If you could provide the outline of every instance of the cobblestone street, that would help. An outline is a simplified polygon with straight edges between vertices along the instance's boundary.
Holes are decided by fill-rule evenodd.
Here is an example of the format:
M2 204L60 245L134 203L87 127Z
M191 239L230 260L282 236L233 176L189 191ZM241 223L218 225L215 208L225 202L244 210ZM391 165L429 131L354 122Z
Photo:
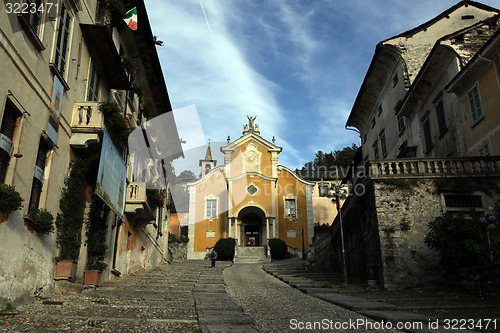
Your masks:
M379 322L362 315L386 322L420 322L425 324L436 317L420 314L422 309L426 314L434 308L430 304L442 310L461 311L467 309L466 313L445 312L468 318L496 318L497 307L494 301L470 298L451 298L451 293L437 294L432 300L427 293L419 296L415 292L408 297L397 293L381 294L375 290L368 294L362 286L345 287L338 283L325 287L325 282L339 279L334 273L308 273L295 269L304 262L295 258L263 265L259 264L234 264L219 261L216 268L211 268L209 261L183 261L163 265L151 271L138 273L98 287L81 290L82 286L74 285L63 294L55 294L49 298L38 298L32 303L19 306L13 311L0 313L0 332L194 332L213 333L236 332L246 333L259 332L397 332L397 330L382 329ZM450 332L442 328L431 330L424 325L422 329L405 331L412 332ZM322 323L321 327L311 330L304 329L315 323ZM352 326L339 326L354 322L359 323L355 330ZM459 299L465 304L456 304Z
M64 295L55 295L49 299L38 299L32 304L20 306L15 310L20 314L10 318L6 316L0 317L0 332L164 332L195 332L200 331L197 318L194 293L197 284L205 270L209 269L207 261L186 261L162 266L152 271L139 273L129 277L125 277L118 281L104 284L96 289L85 289L82 294ZM216 269L221 275L223 264Z
M55 295L49 299L38 299L33 303L20 306L16 309L17 315L0 317L0 331L5 332L202 332L259 332L255 328L253 318L258 318L258 325L263 332L285 332L289 327L289 318L305 320L329 318L339 320L353 317L353 313L304 294L269 275L262 270L260 265L236 265L228 269L224 275L229 293L242 307L236 304L231 297L226 294L222 272L229 264L220 262L215 269L208 267L208 261L185 261L162 266L154 271L139 273L116 282L107 283L96 289L85 289L82 294L62 295Z
M263 271L261 264L239 264L229 267L230 263L218 262L216 268L211 268L208 261L183 261L168 265L164 265L152 271L138 273L115 282L109 282L97 288L84 289L82 293L57 294L45 299L36 299L33 303L19 306L15 310L16 315L0 315L0 332L186 332L282 332L291 331L290 320L311 321L326 319L337 321L345 321L364 317L355 313L302 293Z
M374 322L356 313L303 293L270 275L265 272L260 264L241 264L229 267L224 272L224 277L228 294L234 298L236 302L242 306L245 312L255 319L257 327L263 332L319 332L366 332L371 331L360 329L355 330L349 329L333 329L299 330L300 326L308 323L328 321L328 325L338 323L346 323L360 319ZM397 330L370 330L379 332L398 332Z

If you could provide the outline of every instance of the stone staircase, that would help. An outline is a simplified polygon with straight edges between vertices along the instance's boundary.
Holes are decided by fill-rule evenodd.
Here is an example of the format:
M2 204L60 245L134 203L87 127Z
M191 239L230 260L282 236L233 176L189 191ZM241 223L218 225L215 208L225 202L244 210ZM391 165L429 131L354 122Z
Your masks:
M266 248L263 246L257 246L255 247L238 247L237 252L234 259L234 263L267 263L271 262L271 258L266 257Z
M305 292L306 289L319 290L326 290L323 288L336 288L342 284L342 278L340 273L332 271L330 268L317 266L311 271L311 267L305 266L306 262L299 258L293 258L266 264L263 266L263 270L279 279L293 287Z

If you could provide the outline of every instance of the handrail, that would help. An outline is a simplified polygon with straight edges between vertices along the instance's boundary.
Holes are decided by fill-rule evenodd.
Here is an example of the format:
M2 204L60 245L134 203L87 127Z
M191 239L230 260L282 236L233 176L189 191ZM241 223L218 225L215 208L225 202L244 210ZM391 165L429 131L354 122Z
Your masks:
M398 177L433 176L443 176L447 175L452 176L467 176L500 174L500 156L487 156L483 157L449 158L402 159L386 160L373 160L368 162L369 171L371 178Z
M298 247L292 247L287 244L286 247L287 245L287 252L295 256L299 255L298 254Z

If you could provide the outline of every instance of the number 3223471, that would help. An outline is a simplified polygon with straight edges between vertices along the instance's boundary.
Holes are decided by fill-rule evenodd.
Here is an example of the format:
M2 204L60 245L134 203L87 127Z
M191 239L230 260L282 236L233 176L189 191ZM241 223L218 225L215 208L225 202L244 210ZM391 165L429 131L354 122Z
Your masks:
M20 14L33 14L38 13L49 12L54 9L56 10L56 13L58 13L58 9L59 4L50 2L37 4L36 2L28 3L24 2L22 3L6 3L6 13L11 14L9 13Z

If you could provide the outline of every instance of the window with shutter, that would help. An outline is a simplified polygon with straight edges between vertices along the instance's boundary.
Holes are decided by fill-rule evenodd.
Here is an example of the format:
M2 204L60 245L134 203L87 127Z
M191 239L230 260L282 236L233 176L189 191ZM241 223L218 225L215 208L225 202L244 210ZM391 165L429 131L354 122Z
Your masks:
M479 91L478 85L476 82L476 85L467 93L469 101L470 109L472 117L472 120L473 124L474 124L483 118L483 114L481 105L481 101Z
M42 18L43 11L39 10L39 9L44 7L42 7L42 0L25 0L24 2L28 4L27 10L23 15L29 25L33 31L35 35L39 35L39 30Z
M20 116L20 115L9 102L7 102L2 119L2 122L0 128L0 181L4 182L8 166L10 161L13 142L12 142L16 126L17 120Z
M50 148L45 142L45 141L41 139L39 145L39 146L35 168L35 174L34 174L32 187L29 205L29 209L38 208L43 185L43 173L45 169L46 159Z
M54 57L54 61L53 62L56 68L62 76L64 76L67 60L68 45L69 41L71 17L63 1L60 7L60 14L58 28L56 32L57 33Z

